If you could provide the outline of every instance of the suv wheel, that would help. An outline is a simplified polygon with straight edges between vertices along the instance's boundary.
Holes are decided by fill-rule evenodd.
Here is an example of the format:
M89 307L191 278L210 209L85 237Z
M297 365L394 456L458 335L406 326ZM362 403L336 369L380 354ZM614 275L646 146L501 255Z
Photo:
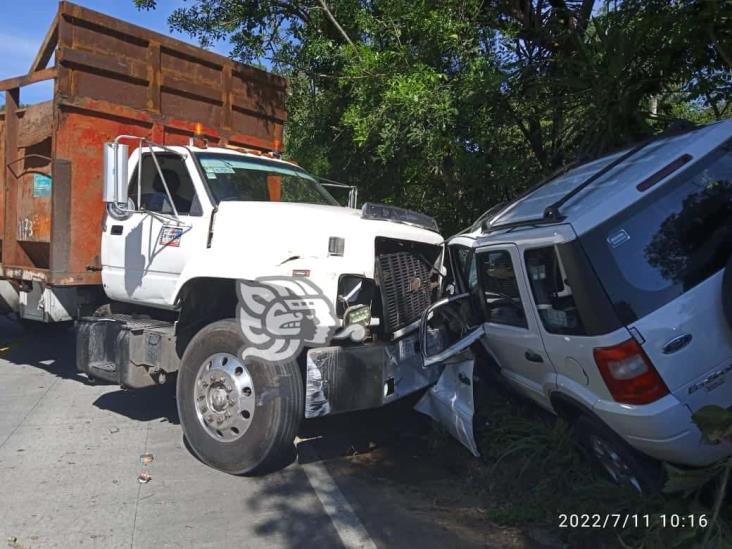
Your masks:
M587 416L581 416L575 424L575 430L580 443L583 449L594 463L609 476L617 484L629 487L639 493L650 494L659 492L664 485L664 477L660 462L644 455L633 448L608 427L597 419Z

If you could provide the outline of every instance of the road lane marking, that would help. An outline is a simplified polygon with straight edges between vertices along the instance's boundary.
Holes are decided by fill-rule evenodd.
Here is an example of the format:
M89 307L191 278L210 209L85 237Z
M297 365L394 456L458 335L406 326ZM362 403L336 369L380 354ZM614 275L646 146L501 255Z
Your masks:
M297 450L306 462L301 466L305 473L310 484L337 532L340 539L347 549L376 549L376 545L371 538L363 524L344 495L341 491L323 463L319 461L319 457L313 449L301 444Z

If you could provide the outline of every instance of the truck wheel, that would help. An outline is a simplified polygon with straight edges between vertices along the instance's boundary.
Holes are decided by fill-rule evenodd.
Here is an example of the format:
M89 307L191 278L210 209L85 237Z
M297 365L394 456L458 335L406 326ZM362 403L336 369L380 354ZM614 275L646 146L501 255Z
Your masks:
M595 418L583 415L576 422L574 426L576 435L583 449L596 466L609 475L615 483L626 486L641 494L656 494L662 489L664 482L664 476L660 462L642 454L633 448L607 426Z
M722 301L723 311L730 329L732 329L732 254L728 261L723 275L722 288Z
M281 465L292 451L293 443L303 412L303 386L299 367L295 361L279 364L241 360L239 351L247 344L234 318L215 322L203 328L191 341L184 354L177 379L177 405L182 428L190 447L203 462L217 469L233 474L251 474Z

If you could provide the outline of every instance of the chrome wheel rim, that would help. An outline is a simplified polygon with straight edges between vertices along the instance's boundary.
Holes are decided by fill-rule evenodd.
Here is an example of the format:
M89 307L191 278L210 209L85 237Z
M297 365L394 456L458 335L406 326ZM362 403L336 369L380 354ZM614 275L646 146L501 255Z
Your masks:
M591 442L592 450L595 456L603 467L617 484L628 486L632 488L640 494L642 491L640 482L630 467L616 451L613 447L604 440L596 436L591 436Z
M219 442L233 442L242 437L250 426L253 419L255 407L255 393L254 386L250 373L244 364L237 356L227 353L216 353L201 364L196 377L193 396L198 419L207 434Z

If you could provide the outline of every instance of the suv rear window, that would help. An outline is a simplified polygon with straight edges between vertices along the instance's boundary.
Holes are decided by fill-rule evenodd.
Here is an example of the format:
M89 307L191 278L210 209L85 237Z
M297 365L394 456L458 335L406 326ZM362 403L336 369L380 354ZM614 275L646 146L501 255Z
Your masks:
M627 324L661 307L722 269L732 250L732 141L728 143L699 163L653 192L633 206L602 224L580 239L621 320Z

